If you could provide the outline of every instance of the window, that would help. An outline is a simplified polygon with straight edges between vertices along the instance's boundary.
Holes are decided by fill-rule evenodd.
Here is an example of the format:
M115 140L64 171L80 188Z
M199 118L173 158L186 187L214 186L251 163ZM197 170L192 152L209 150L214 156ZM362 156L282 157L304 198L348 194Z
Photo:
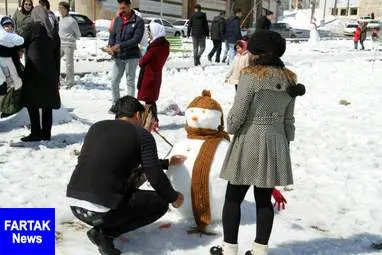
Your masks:
M336 8L332 8L332 15L334 15L334 16L338 15L338 9Z
M164 26L171 27L172 27L174 26L165 20L162 20Z
M172 24L178 26L182 26L187 25L185 23L187 22L183 20L179 20L175 22Z
M350 15L356 16L357 14L358 16L358 8L350 8Z
M347 16L347 9L341 9L340 15L343 16Z
M83 24L88 23L86 19L84 18L86 17L75 15L71 16L76 20L78 24Z
M162 25L162 23L160 19L155 19L154 22Z

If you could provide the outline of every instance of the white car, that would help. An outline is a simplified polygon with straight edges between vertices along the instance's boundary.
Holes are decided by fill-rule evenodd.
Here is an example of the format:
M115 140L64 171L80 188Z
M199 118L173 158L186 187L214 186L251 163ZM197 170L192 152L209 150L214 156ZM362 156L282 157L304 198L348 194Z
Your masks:
M382 24L380 21L376 20L370 20L369 22L368 20L367 27L368 28L372 29L377 28L377 29L381 28Z
M345 24L344 31L343 30L344 35L349 36L353 36L355 31L357 30L355 29L359 26L358 25L357 23L351 23L349 24Z
M181 31L182 36L185 37L187 36L187 33L189 21L188 19L179 19L177 20L173 23L174 27Z
M181 30L178 29L173 25L169 22L161 18L149 17L145 17L144 20L145 25L147 25L151 23L151 22L155 22L160 24L164 26L166 31L166 36L181 36Z

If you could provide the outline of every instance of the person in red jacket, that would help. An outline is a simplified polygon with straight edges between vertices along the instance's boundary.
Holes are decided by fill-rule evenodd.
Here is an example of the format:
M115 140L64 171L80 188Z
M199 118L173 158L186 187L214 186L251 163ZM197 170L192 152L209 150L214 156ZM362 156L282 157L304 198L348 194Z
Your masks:
M361 33L361 29L359 25L356 29L356 31L354 32L353 39L354 43L354 47L357 51L358 47L358 42L360 41Z
M156 126L157 128L158 119L157 115L156 102L159 96L162 79L162 70L165 63L169 55L170 49L170 45L165 36L166 34L164 26L154 22L151 22L148 27L149 37L151 42L147 49L146 54L140 59L139 64L141 69L138 81L138 95L137 99L146 103L145 108L150 110L152 114L153 121L156 122Z

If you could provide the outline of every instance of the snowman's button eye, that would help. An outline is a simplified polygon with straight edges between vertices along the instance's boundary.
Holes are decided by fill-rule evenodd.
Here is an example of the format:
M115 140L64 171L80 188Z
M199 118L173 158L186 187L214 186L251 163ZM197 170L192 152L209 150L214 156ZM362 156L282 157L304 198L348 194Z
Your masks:
M194 112L191 108L190 112L193 113Z
M202 110L202 113L206 113L206 110Z

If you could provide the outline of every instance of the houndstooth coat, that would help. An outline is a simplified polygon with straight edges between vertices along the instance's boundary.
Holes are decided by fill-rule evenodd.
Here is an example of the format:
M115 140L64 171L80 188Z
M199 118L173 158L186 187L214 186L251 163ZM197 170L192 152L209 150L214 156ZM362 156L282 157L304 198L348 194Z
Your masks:
M295 100L286 92L286 88L296 81L296 75L285 68L279 68L267 66L256 66L243 69L234 102L232 108L229 113L227 122L229 134L234 134L233 140L227 153L220 176L234 185L254 185L260 188L272 188L276 186L285 186L293 183L289 145L289 142L294 140L294 116L293 116Z

